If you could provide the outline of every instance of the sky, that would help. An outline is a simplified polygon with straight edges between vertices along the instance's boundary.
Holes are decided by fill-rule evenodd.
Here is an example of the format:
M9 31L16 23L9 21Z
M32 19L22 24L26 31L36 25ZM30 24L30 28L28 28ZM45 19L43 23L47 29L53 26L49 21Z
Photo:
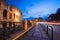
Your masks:
M7 2L9 6L13 5L17 7L22 13L22 18L24 19L32 17L30 18L34 17L32 18L37 18L42 17L43 19L47 19L50 14L55 14L58 8L60 8L60 0L6 0L6 2Z

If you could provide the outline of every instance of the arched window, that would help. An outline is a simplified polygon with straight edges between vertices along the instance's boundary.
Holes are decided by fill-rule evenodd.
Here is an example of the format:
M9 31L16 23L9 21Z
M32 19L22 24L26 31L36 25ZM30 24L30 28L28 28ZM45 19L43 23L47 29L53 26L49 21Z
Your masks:
M12 19L12 13L10 13L9 16L10 19Z
M6 8L3 12L3 18L7 18L7 11Z

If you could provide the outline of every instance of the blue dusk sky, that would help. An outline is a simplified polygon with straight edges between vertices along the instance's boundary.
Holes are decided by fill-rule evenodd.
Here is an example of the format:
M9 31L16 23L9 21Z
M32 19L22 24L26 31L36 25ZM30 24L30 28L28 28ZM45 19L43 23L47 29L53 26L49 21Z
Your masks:
M37 18L41 17L45 19L51 14L53 13L54 15L59 7L60 9L60 0L6 0L7 3L9 3L7 4L11 6L12 5L16 6L22 13L22 18L24 19L32 17L30 18L34 17L32 18Z

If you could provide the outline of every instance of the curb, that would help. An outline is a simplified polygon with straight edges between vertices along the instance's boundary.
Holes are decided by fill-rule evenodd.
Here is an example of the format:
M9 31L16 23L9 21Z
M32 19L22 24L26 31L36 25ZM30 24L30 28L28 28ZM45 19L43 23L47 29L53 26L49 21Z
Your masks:
M20 34L11 40L18 40L18 38L19 38L29 31L29 30L33 28L33 26L31 26L31 27Z

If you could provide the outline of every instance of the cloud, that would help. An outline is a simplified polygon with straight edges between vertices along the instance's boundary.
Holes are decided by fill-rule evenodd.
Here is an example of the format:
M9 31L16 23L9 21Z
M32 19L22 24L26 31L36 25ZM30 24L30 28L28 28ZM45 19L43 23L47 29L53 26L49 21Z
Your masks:
M51 2L45 3L42 2L41 4L40 3L34 4L34 5L26 8L27 9L28 13L25 12L26 13L25 16L23 18L36 17L37 19L38 17L46 17L52 13L54 13L56 11L59 5L57 5L57 4L52 2L52 3ZM55 4L56 4L56 5ZM56 6L57 5L57 6Z
M60 6L60 1L58 0L6 0L6 1L9 5L13 5L11 4L15 5L18 9L21 9L23 16L22 14L23 18L36 17L34 18L42 17L46 17L52 13L56 12L57 8L59 8Z

